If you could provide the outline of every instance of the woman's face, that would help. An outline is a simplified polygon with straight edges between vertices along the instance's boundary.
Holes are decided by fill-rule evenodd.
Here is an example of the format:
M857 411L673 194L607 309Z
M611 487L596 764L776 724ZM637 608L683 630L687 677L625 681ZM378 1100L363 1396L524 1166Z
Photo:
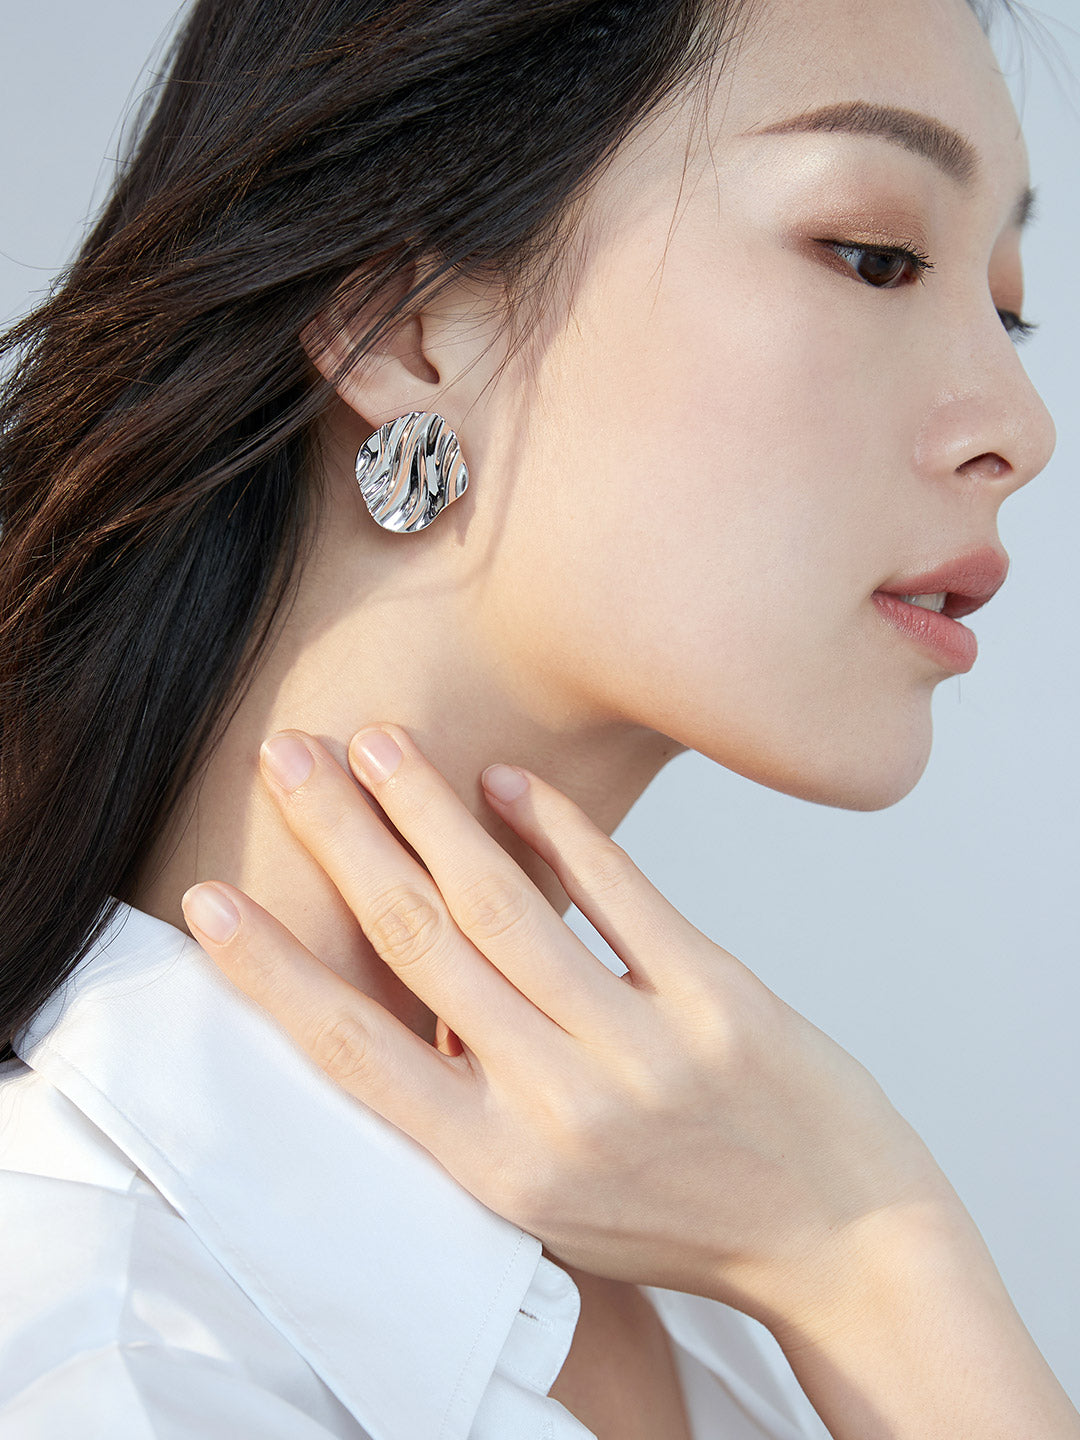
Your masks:
M946 614L999 581L998 506L1048 461L1053 425L1026 377L1008 329L1022 309L1019 227L1029 172L1015 112L987 42L965 1L770 0L758 15L695 125L689 105L658 116L616 156L589 198L571 313L537 340L525 394L524 438L509 403L483 460L508 481L484 494L484 469L476 473L475 512L499 504L477 622L519 694L539 714L644 725L770 786L830 804L870 809L896 801L918 780L929 754L933 687L971 665L954 626L874 592L950 591ZM910 632L920 622L948 634L944 645Z

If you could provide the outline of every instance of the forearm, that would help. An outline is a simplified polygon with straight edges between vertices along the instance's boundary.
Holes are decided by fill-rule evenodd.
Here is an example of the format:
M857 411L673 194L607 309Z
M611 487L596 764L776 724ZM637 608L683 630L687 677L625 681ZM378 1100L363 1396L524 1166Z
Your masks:
M834 1266L832 1294L841 1297L811 1309L796 1321L775 1320L770 1324L802 1387L836 1440L1071 1440L1080 1438L1080 1419L1015 1310L981 1235L959 1202L955 1207L901 1223L893 1219L867 1223L861 1240Z

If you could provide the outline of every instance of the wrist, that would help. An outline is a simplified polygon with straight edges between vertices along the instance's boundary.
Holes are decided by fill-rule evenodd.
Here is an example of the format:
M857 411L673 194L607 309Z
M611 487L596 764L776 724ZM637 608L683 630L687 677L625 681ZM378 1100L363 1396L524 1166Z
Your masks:
M988 1248L971 1217L950 1188L949 1193L861 1217L835 1234L820 1250L811 1272L765 1305L758 1318L771 1330L790 1360L802 1350L843 1347L850 1337L863 1336L876 1325L888 1325L902 1312L938 1291L977 1293L983 1302L1009 1300Z
M789 1236L784 1255L771 1257L768 1264L731 1265L729 1256L714 1291L715 1297L744 1311L768 1328L784 1347L797 1347L804 1335L811 1343L863 1320L868 1306L875 1309L885 1302L902 1276L932 1262L930 1257L961 1253L978 1268L989 1268L1001 1284L984 1241L952 1186L921 1140L911 1131L914 1153L908 1157L902 1186L886 1177L850 1199L848 1215Z
M1018 1433L1080 1440L1080 1419L1025 1327L976 1225L957 1199L867 1217L835 1248L831 1270L815 1300L766 1320L800 1384L833 1435L842 1440L950 1440L970 1436L985 1440L1013 1440Z

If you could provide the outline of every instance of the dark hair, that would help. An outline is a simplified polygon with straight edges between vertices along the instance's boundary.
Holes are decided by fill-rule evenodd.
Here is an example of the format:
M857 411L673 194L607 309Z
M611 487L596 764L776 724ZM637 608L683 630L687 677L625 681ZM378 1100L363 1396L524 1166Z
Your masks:
M722 57L748 7L739 0L401 0L199 0L171 48L168 72L141 112L111 195L81 249L42 305L0 337L0 354L13 361L0 404L0 1060L13 1056L10 1041L79 962L137 879L140 865L213 748L263 658L303 561L318 511L316 427L333 391L308 360L298 337L347 282L352 312L377 315L352 357L459 276L501 279L517 314L551 285L589 181L639 120ZM392 305L375 303L404 272L425 275Z

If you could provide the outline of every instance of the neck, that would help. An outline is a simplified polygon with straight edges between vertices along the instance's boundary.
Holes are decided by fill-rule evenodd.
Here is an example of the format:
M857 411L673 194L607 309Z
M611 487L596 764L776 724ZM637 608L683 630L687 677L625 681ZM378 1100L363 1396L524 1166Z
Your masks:
M478 776L485 766L498 760L528 767L572 798L607 833L611 833L652 778L683 746L656 732L593 714L570 703L535 704L539 687L515 686L482 638L482 600L459 575L450 583L417 568L414 583L402 583L402 570L422 556L417 537L376 537L375 548L393 543L392 584L381 585L380 563L357 563L348 526L340 526L341 539L319 546L303 573L295 605L191 793L183 794L123 900L187 932L179 898L193 883L219 878L239 888L287 927L301 944L431 1042L436 1018L396 977L374 951L330 880L290 832L259 774L258 753L262 740L279 728L298 728L319 738L347 769L348 739L363 725L387 719L405 727L483 827L503 845L561 915L571 903L552 871L497 818L484 799Z

